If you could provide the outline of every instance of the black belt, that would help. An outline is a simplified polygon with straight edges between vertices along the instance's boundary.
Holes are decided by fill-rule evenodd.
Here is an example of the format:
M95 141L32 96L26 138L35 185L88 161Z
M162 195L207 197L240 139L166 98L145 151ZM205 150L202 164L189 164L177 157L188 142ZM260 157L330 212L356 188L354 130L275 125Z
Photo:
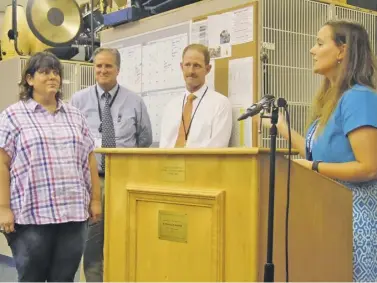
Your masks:
M105 178L103 177L105 177L105 173L101 172L98 173L99 177Z

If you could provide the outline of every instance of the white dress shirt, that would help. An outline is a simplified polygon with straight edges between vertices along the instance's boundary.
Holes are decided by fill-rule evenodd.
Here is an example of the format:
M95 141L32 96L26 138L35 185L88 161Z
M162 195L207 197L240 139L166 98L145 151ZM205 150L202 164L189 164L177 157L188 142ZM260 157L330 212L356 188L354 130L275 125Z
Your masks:
M215 148L228 147L232 130L232 107L229 99L225 96L213 90L209 89L207 85L203 85L198 91L194 93L197 98L193 102L192 118L186 146L188 148ZM165 108L163 117L162 118L159 148L174 148L177 139L182 117L183 105L187 102L187 98L190 93L187 89L185 93L172 99Z

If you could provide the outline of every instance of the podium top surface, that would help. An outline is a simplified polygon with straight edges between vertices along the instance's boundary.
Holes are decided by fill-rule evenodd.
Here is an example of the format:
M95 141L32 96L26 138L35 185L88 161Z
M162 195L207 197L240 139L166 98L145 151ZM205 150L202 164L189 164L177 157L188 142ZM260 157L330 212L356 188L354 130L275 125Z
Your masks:
M258 148L253 148L174 148L170 149L154 148L99 148L95 150L96 153L111 154L136 155L195 155L250 155L267 154L271 151L267 148ZM288 149L277 149L276 153L284 155L288 153ZM296 150L292 149L292 154L297 154L298 152Z

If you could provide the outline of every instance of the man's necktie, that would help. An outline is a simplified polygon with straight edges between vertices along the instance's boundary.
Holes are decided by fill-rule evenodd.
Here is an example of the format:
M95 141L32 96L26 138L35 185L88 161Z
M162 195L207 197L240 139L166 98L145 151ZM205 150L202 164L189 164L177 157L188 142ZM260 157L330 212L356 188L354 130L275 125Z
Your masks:
M193 101L197 98L194 94L190 94L187 99L187 101L184 107L183 112L183 119L181 119L181 122L178 135L176 142L175 147L185 147L186 143L186 135L188 135L189 129L191 122L193 105Z
M111 96L108 92L104 94L106 100L102 115L102 147L105 148L114 148L116 147L115 136L115 131L112 117L111 112L110 104ZM105 156L106 155L102 154L101 167L103 171L104 174L105 172Z

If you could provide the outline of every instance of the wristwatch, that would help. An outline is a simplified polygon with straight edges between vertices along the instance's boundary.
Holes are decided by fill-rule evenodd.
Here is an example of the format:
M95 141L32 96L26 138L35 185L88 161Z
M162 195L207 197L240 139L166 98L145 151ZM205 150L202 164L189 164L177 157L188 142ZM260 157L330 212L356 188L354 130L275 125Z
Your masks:
M312 170L318 172L319 172L318 165L319 167L319 163L323 162L319 160L315 160L317 161L313 161L312 166Z

